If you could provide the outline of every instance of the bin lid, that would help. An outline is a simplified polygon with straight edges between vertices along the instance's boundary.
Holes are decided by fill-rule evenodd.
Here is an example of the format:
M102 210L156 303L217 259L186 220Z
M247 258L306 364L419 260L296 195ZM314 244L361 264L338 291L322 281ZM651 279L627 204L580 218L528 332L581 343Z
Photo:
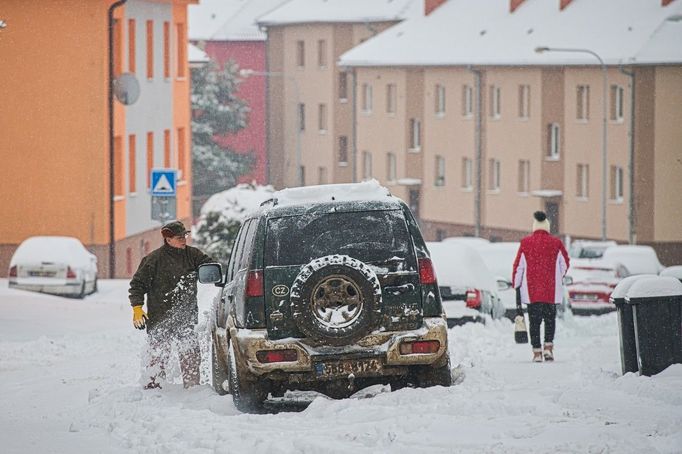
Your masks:
M678 265L674 266L671 266L666 268L660 272L660 276L670 276L682 281L682 265Z
M639 302L650 300L654 301L661 297L678 297L682 298L682 282L675 278L667 276L663 277L658 276L646 279L637 280L630 288L626 296L626 302L630 302L635 299Z
M640 274L636 275L632 275L625 278L620 281L619 282L611 294L611 299L624 299L632 285L637 281L643 278L656 278L659 276L652 274Z

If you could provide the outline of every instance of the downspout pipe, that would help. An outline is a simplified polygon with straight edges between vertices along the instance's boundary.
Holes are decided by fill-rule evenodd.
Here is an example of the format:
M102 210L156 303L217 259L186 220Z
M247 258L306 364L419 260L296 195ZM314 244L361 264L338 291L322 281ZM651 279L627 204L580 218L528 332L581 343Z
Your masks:
M634 71L629 71L621 66L618 71L630 78L630 116L628 140L628 171L629 175L628 182L629 197L628 204L628 230L629 244L636 244L636 226L635 219L634 186L635 166L634 164L635 154L635 75Z
M111 5L108 10L108 88L109 152L109 242L108 246L109 254L109 278L114 278L116 265L115 244L115 221L114 217L115 213L114 198L115 185L114 164L115 159L114 154L114 93L113 88L115 75L114 70L114 11L125 4L128 0L118 0Z
M357 182L357 77L355 68L352 68L351 72L352 82L352 95L351 132L352 148L351 152L352 156L351 162L352 168L352 181L353 183Z
M481 211L482 185L482 72L470 66L467 69L474 74L475 78L476 92L476 109L475 132L474 140L475 146L475 171L476 173L474 210L475 224L474 236L481 237L481 221L482 215Z

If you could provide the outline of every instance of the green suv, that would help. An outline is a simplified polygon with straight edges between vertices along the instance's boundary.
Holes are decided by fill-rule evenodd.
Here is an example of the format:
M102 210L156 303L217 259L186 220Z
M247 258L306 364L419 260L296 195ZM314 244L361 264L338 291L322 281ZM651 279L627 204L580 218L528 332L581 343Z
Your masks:
M216 263L201 265L198 280L223 288L214 302L211 322L213 387L220 394L231 393L238 410L258 410L269 394L280 397L288 390L314 390L335 398L344 398L358 390L374 384L390 384L393 389L408 386L451 385L451 378L447 339L447 328L436 278L426 246L414 217L403 201L390 195L387 190L374 181L356 184L327 185L289 189L277 192L242 223L226 272Z

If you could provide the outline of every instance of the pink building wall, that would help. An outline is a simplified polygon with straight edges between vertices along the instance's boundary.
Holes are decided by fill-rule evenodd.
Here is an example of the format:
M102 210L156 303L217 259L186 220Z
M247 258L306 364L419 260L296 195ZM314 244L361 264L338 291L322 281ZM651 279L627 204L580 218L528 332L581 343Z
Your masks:
M254 161L251 172L239 178L238 183L249 183L253 181L259 184L267 184L266 123L266 77L254 75L243 79L236 96L246 101L250 109L248 126L235 134L219 137L218 141L221 145L229 147L237 153L253 155ZM255 71L266 71L265 41L207 41L204 49L211 59L221 65L230 60L235 61L240 69L249 69Z

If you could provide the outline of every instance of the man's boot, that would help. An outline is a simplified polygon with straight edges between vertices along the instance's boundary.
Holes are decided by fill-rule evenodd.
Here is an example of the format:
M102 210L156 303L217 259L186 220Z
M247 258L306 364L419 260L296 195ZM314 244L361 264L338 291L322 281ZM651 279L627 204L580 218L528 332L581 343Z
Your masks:
M553 343L549 342L544 344L543 354L545 362L546 361L552 361L554 360L553 349Z
M538 348L533 348L533 357L532 361L535 362L542 362L543 360L542 349Z

